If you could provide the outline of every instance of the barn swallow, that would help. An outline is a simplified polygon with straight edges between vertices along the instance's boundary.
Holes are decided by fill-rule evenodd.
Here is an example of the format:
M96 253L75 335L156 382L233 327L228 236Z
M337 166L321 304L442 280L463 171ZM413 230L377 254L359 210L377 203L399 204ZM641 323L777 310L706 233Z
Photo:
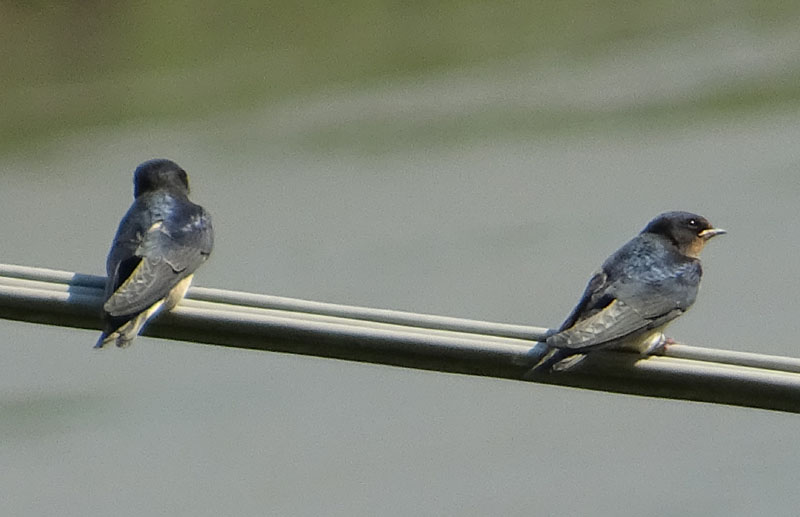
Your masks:
M146 322L161 309L171 310L185 295L195 271L208 258L213 246L213 231L209 214L200 206L188 201L189 188L187 173L174 162L164 159L155 159L139 164L134 173L134 202L121 221L107 259L107 275L103 313L104 329L95 347L100 348L114 340L119 348L128 346L138 334Z
M667 324L685 312L695 301L699 288L702 272L699 254L709 239L727 231L712 226L705 217L685 212L667 212L656 217L636 236L608 258L590 280L578 304L560 327L546 339L548 350L530 372L535 373L564 370L576 365L591 351L608 348L633 350L645 356L658 351L671 341L662 333Z

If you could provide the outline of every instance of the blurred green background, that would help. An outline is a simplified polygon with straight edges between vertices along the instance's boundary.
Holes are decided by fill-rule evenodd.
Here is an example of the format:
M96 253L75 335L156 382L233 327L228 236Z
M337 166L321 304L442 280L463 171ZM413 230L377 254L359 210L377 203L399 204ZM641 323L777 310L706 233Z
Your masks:
M214 215L217 249L196 277L195 285L526 324L556 327L572 308L593 269L661 210L694 210L730 232L706 249L704 285L695 307L670 329L672 337L690 344L797 356L798 214L800 151L800 4L781 2L365 2L316 3L130 2L0 2L0 214L5 222L2 261L100 275L117 222L130 204L134 166L150 157L172 158L189 171L194 199ZM98 333L0 321L0 513L7 515L740 515L795 515L800 499L793 478L800 464L795 415L598 393L521 383L140 338L128 350L91 350Z

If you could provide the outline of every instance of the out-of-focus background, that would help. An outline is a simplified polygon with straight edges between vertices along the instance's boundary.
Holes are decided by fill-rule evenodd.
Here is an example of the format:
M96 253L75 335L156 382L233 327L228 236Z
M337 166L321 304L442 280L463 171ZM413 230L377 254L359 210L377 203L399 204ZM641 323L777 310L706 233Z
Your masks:
M712 242L704 254L705 280L697 304L670 329L672 337L690 344L798 356L798 198L800 187L800 4L774 1L506 2L489 1L201 2L5 2L0 5L0 190L1 261L102 275L110 240L132 197L132 170L151 157L173 158L190 172L194 200L211 210L216 228L216 251L196 277L196 285L524 324L557 326L572 308L593 269L662 210L695 210L731 233ZM531 384L140 338L129 350L91 350L98 333L2 321L0 325L0 515L342 515L797 515L798 419L797 415L609 394Z

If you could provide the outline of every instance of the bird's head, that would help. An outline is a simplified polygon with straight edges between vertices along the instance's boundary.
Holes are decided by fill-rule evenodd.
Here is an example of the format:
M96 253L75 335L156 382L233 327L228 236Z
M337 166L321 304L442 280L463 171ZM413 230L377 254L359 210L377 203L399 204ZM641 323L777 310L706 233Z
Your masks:
M142 194L160 189L179 192L188 195L189 189L187 173L177 164L171 160L163 159L154 159L142 163L136 169L134 173L134 197L137 198Z
M662 236L674 243L681 253L691 257L697 258L708 240L717 235L727 233L724 229L716 228L704 217L692 213L676 211L661 214L648 223L641 233L650 233Z

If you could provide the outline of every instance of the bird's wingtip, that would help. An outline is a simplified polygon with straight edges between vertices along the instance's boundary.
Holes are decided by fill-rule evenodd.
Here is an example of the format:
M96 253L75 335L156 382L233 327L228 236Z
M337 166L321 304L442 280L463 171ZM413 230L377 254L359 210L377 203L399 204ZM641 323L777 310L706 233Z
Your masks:
M553 366L565 357L563 351L557 348L549 348L538 358L537 362L530 367L525 373L522 378L525 380L530 380L544 374L549 374Z

